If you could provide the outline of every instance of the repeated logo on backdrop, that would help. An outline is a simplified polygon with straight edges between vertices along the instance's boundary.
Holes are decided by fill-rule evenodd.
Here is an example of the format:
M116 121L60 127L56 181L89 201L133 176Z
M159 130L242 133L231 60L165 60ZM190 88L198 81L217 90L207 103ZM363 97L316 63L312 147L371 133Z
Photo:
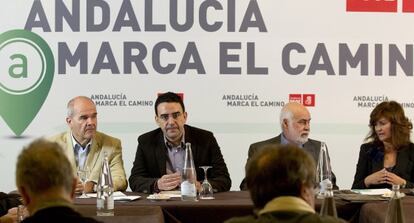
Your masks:
M398 1L402 1L402 12L410 13L414 12L414 0L347 0L347 11L362 12L398 12Z
M303 104L304 106L313 107L315 106L315 94L289 94L289 102L295 102Z

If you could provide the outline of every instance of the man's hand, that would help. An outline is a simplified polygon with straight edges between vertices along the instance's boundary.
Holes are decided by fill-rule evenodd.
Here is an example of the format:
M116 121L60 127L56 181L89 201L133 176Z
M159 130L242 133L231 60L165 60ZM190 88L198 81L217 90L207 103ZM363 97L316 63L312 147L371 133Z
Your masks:
M87 181L85 184L85 193L88 193L95 192L94 189L95 183L91 181Z
M202 188L201 187L201 182L197 181L195 182L196 190L199 192L201 192Z
M0 222L3 223L17 223L18 221L17 211L17 207L9 209L7 214L0 217Z
M158 189L163 190L171 190L177 187L181 182L181 175L177 172L175 173L163 175L159 180L158 178L157 183Z
M18 208L16 207L9 209L7 214L0 217L0 223L15 223L20 222L18 218ZM22 205L18 207L23 209L20 210L21 212L22 217L25 218L29 216L29 213L27 209Z
M78 193L82 193L85 188L85 193L95 192L93 191L95 183L91 181L87 181L85 184L85 186L84 188L81 182L78 177L77 182L76 188L75 192Z
M80 178L77 178L77 182L75 190L75 192L79 194L83 192L83 186L80 180L78 179Z

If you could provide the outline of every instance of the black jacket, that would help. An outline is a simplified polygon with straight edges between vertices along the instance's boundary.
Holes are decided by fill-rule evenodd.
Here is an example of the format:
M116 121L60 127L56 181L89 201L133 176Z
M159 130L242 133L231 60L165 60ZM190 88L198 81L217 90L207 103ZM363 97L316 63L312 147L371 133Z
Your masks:
M384 155L383 149L379 146L373 143L366 143L361 145L360 149L359 158L356 168L356 172L354 178L352 189L365 189L364 179L369 175L380 170L384 168L383 163ZM406 188L414 188L414 144L411 143L405 146L404 146L397 151L396 165L394 167L391 172L406 180ZM391 188L392 186L388 184L380 184L376 185L371 185L370 188Z
M20 199L20 195L18 194L8 194L1 192L0 193L0 216L7 214L8 210L11 208L16 207L21 204Z
M154 183L166 173L166 163L168 158L167 149L165 145L163 131L159 128L146 133L138 137L138 145L134 162L129 180L129 184L132 191L136 192L153 193ZM211 132L197 128L185 125L185 142L190 142L198 181L204 180L204 173L200 166L213 166L208 172L208 179L214 190L220 192L229 190L231 186L231 180L219 146L215 138Z
M55 207L51 207L43 209L40 210L34 213L34 215L30 216L22 221L22 223L57 223L55 222L62 223L98 223L100 222L92 218L84 217L80 214L69 207L65 206L57 206Z
M248 158L246 164L247 166L247 162L253 157L253 155L264 148L264 146L271 145L279 145L281 142L281 134L276 137L266 140L254 143L250 145L248 153ZM316 140L310 139L308 139L308 140L304 145L303 149L311 155L315 162L315 164L317 164L319 157L319 153L321 149L321 142ZM338 189L338 187L336 184L336 177L332 170L332 177L333 189ZM240 189L243 190L247 190L247 186L245 180L246 179L243 179L240 185Z

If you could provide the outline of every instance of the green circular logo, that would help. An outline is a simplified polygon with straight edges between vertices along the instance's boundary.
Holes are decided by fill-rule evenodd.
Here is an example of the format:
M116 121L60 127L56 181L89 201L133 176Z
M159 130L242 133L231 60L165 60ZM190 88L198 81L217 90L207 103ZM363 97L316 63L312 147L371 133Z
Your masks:
M27 94L37 88L48 74L53 74L54 70L54 62L53 55L48 45L41 37L34 33L24 30L11 30L0 35L0 64L3 64L0 68L0 89L10 94L17 95Z

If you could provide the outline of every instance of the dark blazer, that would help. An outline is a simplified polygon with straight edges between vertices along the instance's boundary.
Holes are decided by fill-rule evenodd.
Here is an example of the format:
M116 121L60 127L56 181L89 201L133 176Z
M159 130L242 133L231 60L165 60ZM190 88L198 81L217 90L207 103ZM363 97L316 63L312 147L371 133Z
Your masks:
M281 142L281 134L276 137L266 140L254 143L250 145L248 153L248 158L246 164L246 165L253 156L255 154L259 151L263 149L265 145L279 145ZM321 147L321 142L316 140L310 139L308 139L308 140L304 145L303 149L309 153L313 158L315 162L315 164L317 164ZM332 170L332 178L333 188L338 190L338 186L336 184L336 177ZM243 190L247 190L247 186L245 180L246 179L243 179L240 185L240 189Z
M165 145L164 138L162 130L159 128L146 133L138 137L138 145L134 162L129 180L131 190L136 192L153 193L154 183L166 173L166 163L168 158L167 149ZM219 146L215 138L211 132L197 128L185 125L185 142L190 142L198 181L202 181L204 178L204 173L200 166L212 166L213 168L208 170L208 179L214 190L220 192L229 190L231 186L231 180Z
M366 143L361 145L360 149L359 158L356 168L356 172L354 178L352 189L365 189L364 179L371 174L380 170L384 168L383 162L384 156L383 148L373 143ZM410 143L409 145L404 146L398 150L397 154L396 163L395 167L390 171L406 180L406 187L410 188L414 188L414 144ZM387 184L379 184L377 185L370 185L369 189L370 188L391 188L391 185Z
M57 206L55 207L51 207L43 209L40 210L36 212L31 216L23 220L22 223L57 223L55 222L64 223L100 223L100 222L92 218L84 217L80 214L72 209L72 208L65 206Z
M15 193L8 194L1 192L0 193L0 216L2 216L8 213L8 210L11 208L16 207L21 204L20 198L21 198L19 194Z

